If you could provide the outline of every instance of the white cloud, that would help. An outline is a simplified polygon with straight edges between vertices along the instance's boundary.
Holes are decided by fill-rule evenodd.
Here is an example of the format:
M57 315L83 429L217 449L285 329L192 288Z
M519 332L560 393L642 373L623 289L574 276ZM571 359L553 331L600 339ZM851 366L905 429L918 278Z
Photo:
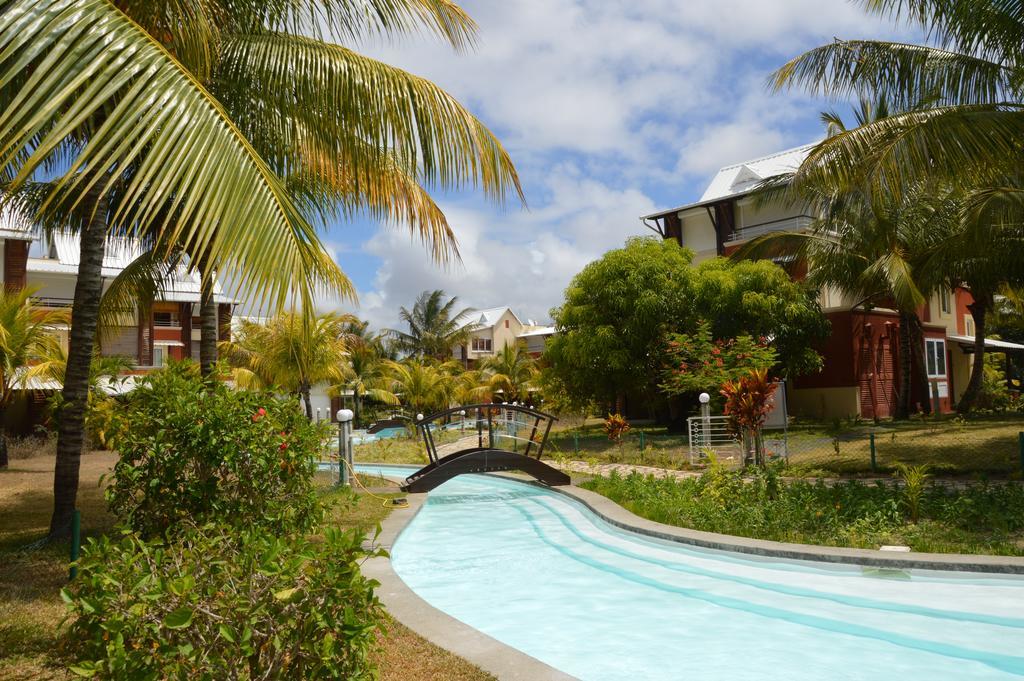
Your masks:
M401 230L385 230L367 241L362 250L382 261L373 282L362 281L360 313L379 325L395 325L399 305L410 305L420 290L442 288L476 308L510 304L521 316L546 318L548 310L559 303L566 283L583 266L630 235L646 233L637 216L697 198L717 167L808 141L819 133L815 113L823 104L794 96L774 96L765 91L766 76L791 56L834 37L881 36L886 25L846 0L520 0L513 2L466 0L461 4L480 25L480 47L470 54L456 54L434 40L413 40L399 47L364 45L362 50L435 81L458 97L498 133L513 156L527 190L530 212L503 213L463 202L446 203L446 211L459 240L465 263L445 271L433 266L423 249Z

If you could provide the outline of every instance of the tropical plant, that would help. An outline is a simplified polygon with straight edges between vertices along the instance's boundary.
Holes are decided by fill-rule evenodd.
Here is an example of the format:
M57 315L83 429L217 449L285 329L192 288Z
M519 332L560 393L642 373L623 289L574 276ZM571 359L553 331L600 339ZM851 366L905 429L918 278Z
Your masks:
M162 538L147 540L133 533L88 539L83 549L76 580L62 592L71 619L62 635L63 651L72 662L69 669L77 676L104 679L202 678L207 679L341 679L363 681L378 678L371 656L384 625L384 612L374 592L375 582L360 574L360 561L379 554L361 549L362 533L328 528L315 540L300 533L279 535L257 528L231 530L223 526L209 525L177 533L170 542Z
M921 501L926 489L926 483L930 476L927 465L912 466L901 463L895 465L898 478L902 484L900 491L901 501L907 511L910 521L916 524L920 517Z
M765 464L762 428L772 408L772 399L778 385L768 378L768 369L761 368L751 370L736 380L727 381L722 387L721 393L725 399L724 412L729 418L730 425L736 434L742 437L746 452L752 451L754 463L760 465Z
M524 401L529 400L531 391L535 388L534 382L538 373L536 360L530 355L522 344L506 344L499 352L482 363L482 376L491 395L500 392L503 402Z
M450 358L455 347L469 343L474 326L466 320L472 309L467 308L455 313L458 297L452 297L445 302L445 291L439 290L421 292L411 310L404 307L400 308L400 317L408 328L407 332L396 330L390 330L399 350L421 359L433 359L444 361Z
M415 359L409 359L402 362L388 361L391 378L391 386L390 390L413 415L428 415L433 412L447 408L452 400L456 382L453 377L461 371L461 367L456 361L440 365Z
M242 320L233 340L220 342L220 349L234 369L233 376L237 385L244 389L262 389L277 388L298 396L304 406L307 417L312 420L311 388L320 383L336 384L344 379L344 366L347 356L344 332L345 324L351 320L350 316L333 313L320 314L311 317L300 312L288 311L274 317L264 323Z
M499 142L455 100L429 82L328 42L327 36L395 35L426 27L457 47L470 43L475 27L455 4L418 0L371 0L369 6L314 0L273 4L212 1L185 6L175 1L95 0L13 0L4 4L0 39L0 177L13 192L41 168L55 174L34 214L47 225L75 229L81 236L80 266L73 311L64 411L59 436L52 536L67 532L76 494L88 370L100 296L104 243L112 233L151 238L161 249L182 248L207 285L216 271L242 291L260 293L279 310L294 292L309 304L322 283L346 295L353 290L319 242L310 220L363 210L411 224L437 254L452 250L451 231L421 185L451 187L473 182L497 200L520 189L514 170ZM65 50L72 43L92 46L87 50Z
M31 297L37 289L29 288L13 290L0 286L0 469L9 466L6 433L6 411L14 397L15 390L26 387L29 380L38 376L47 376L52 368L50 359L60 348L59 341L54 332L54 327L68 323L66 311L40 308L32 304Z

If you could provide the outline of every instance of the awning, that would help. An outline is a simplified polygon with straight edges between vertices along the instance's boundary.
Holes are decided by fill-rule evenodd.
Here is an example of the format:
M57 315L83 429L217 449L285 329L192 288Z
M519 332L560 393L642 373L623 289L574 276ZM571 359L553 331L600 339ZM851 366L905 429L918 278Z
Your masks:
M178 347L184 347L184 343L180 341L172 340L160 340L158 339L153 341L153 346Z
M995 339L985 338L985 349L989 352L1007 352L1024 351L1024 344L1014 343ZM972 350L975 343L975 338L970 336L951 335L947 337L949 341L958 343L963 348L967 350Z

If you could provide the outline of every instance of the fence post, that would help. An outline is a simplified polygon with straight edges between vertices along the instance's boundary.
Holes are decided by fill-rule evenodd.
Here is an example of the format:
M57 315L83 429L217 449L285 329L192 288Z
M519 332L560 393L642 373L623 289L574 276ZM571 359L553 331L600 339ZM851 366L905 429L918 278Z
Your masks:
M645 431L641 430L639 434L639 447L641 454L645 451Z
M1019 432L1019 448L1020 464L1021 472L1024 473L1024 432Z
M579 435L578 431L574 433L573 437L574 439L574 453L577 457L579 454Z
M876 441L874 432L869 434L870 450L870 468L873 473L877 472L876 455Z
M69 579L72 580L76 578L78 571L76 563L79 558L81 539L80 535L81 523L81 515L79 510L75 509L72 516L70 557L72 565L69 570Z

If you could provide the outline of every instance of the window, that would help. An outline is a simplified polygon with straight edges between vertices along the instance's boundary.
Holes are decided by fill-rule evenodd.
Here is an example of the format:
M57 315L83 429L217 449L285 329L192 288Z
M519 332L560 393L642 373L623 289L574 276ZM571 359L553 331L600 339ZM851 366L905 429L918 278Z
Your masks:
M926 348L925 348L927 375L931 378L941 378L946 377L946 362L945 341L942 339L926 339Z
M480 352L490 352L492 349L492 340L488 338L472 338L472 350Z
M939 291L940 303L940 309L943 314L951 314L951 293L949 289L943 288Z
M158 346L153 348L153 357L152 366L157 367L163 367L165 363L165 348Z
M507 319L505 320L504 321L504 326L507 330L508 329L510 325L510 321Z
M976 331L974 322L973 317L969 314L964 314L964 321L965 335L972 337L976 336Z

